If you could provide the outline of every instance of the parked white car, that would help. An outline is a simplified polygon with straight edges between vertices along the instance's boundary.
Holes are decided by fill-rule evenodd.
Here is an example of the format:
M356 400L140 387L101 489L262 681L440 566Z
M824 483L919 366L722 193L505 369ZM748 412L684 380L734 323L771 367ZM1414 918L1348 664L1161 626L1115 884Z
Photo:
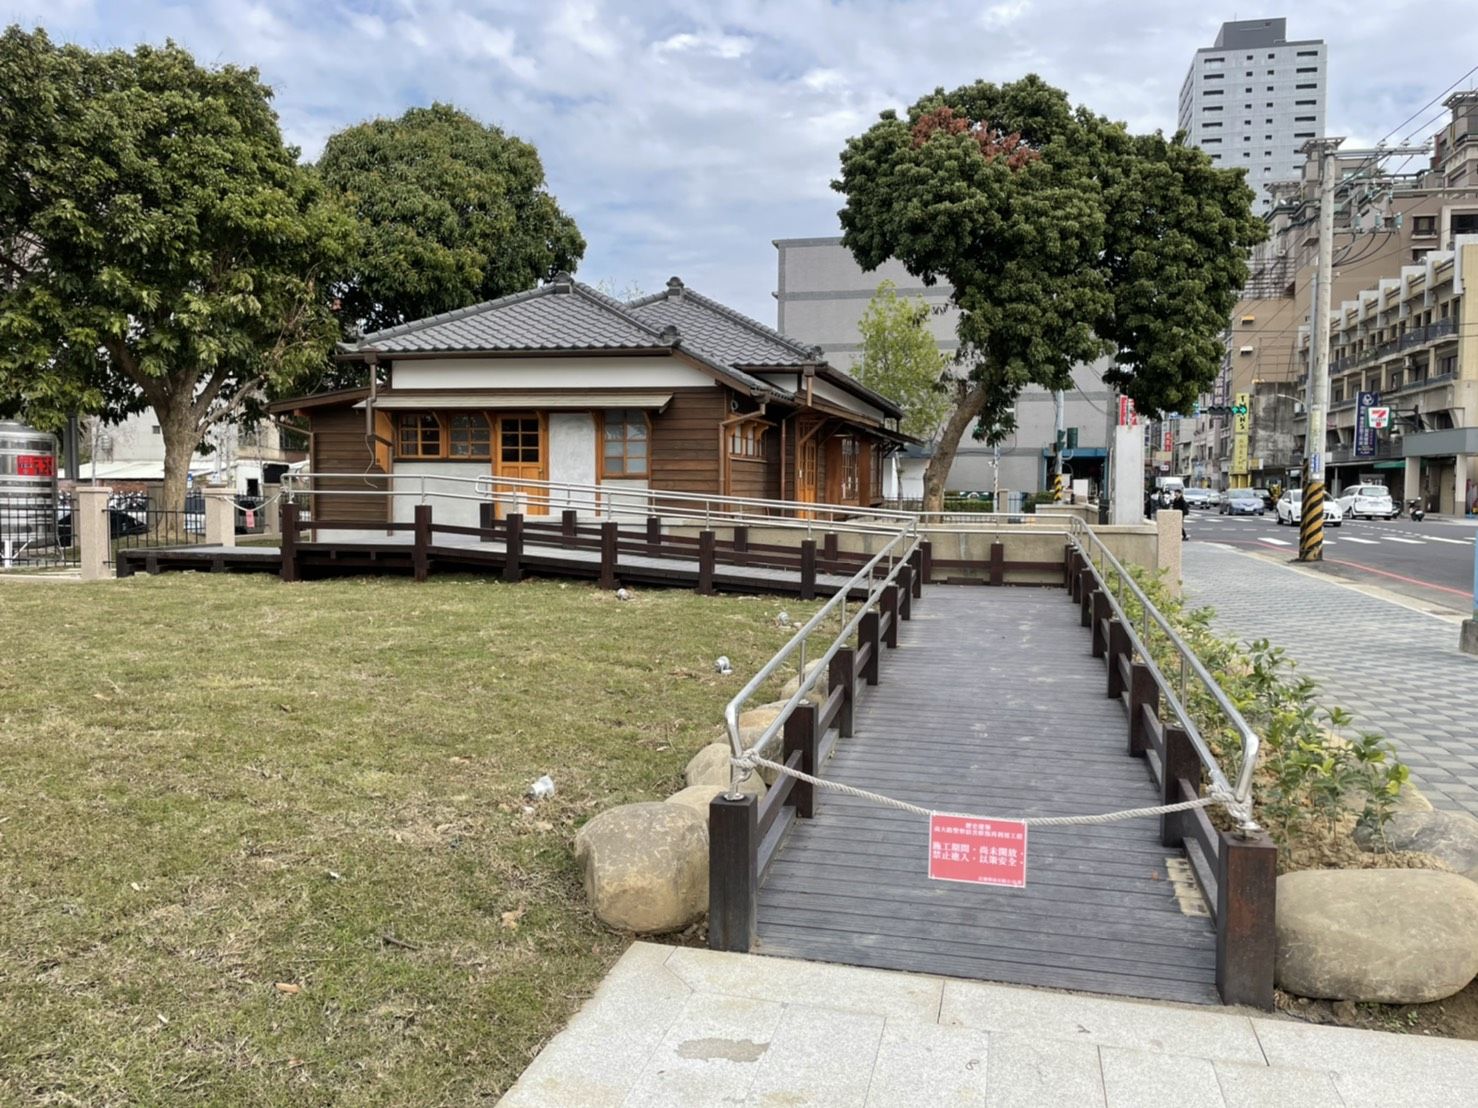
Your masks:
M1275 505L1275 521L1279 524L1300 525L1302 517L1302 488L1293 488L1284 493ZM1326 497L1324 504L1325 524L1329 526L1341 526L1345 514L1337 501Z
M1190 509L1205 509L1219 505L1220 497L1214 490L1196 487L1192 487L1183 489L1183 495Z
M1397 515L1396 507L1387 489L1382 485L1363 484L1349 487L1338 497L1338 503L1345 516L1353 519L1368 518L1393 518Z

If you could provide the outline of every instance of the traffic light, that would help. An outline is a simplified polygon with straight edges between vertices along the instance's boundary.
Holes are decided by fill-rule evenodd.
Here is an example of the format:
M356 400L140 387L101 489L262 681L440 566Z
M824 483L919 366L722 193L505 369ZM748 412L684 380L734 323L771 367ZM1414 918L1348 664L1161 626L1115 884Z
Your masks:
M1066 447L1070 450L1076 450L1079 445L1079 427L1070 427L1066 429Z
M1244 404L1234 404L1229 407L1232 415L1247 415L1249 410L1248 405Z

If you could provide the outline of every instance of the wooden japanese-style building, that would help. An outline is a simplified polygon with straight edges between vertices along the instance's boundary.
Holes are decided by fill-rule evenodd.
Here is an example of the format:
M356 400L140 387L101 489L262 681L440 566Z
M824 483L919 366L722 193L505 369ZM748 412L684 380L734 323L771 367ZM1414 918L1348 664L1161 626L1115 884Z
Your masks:
M675 277L660 294L622 303L562 274L539 288L363 336L338 348L339 360L368 364L370 386L282 400L273 410L306 419L314 473L355 475L343 491L359 490L384 474L441 478L496 476L516 488L518 480L849 505L864 509L882 499L884 459L909 439L898 431L901 409L782 334L687 288ZM336 484L319 480L319 511L337 518L381 522L410 510L381 497L332 496ZM476 525L476 504L450 509ZM541 514L536 500L527 514Z

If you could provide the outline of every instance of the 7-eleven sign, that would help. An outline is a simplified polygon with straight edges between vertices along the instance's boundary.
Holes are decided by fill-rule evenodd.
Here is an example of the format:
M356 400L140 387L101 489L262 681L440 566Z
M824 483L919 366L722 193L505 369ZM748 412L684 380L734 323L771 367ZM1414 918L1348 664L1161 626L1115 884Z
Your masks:
M1377 430L1386 429L1389 425L1391 408L1387 407L1371 407L1366 409L1368 424L1371 429Z

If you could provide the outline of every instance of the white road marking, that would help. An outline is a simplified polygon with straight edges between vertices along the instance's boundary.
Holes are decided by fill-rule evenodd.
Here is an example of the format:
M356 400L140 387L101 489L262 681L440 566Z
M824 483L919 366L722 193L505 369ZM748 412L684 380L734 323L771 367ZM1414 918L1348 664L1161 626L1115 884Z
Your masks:
M1358 538L1351 536L1344 536L1343 541L1368 545L1377 545L1379 544L1377 540L1373 540Z
M1460 545L1467 547L1473 547L1473 540L1459 540L1434 536L1427 536L1425 541L1432 541Z
M1389 536L1384 536L1384 540L1386 541L1410 545L1424 545L1426 540L1410 539L1387 535Z
M1258 541L1274 545L1286 547L1292 545L1290 541L1264 536L1259 536Z

